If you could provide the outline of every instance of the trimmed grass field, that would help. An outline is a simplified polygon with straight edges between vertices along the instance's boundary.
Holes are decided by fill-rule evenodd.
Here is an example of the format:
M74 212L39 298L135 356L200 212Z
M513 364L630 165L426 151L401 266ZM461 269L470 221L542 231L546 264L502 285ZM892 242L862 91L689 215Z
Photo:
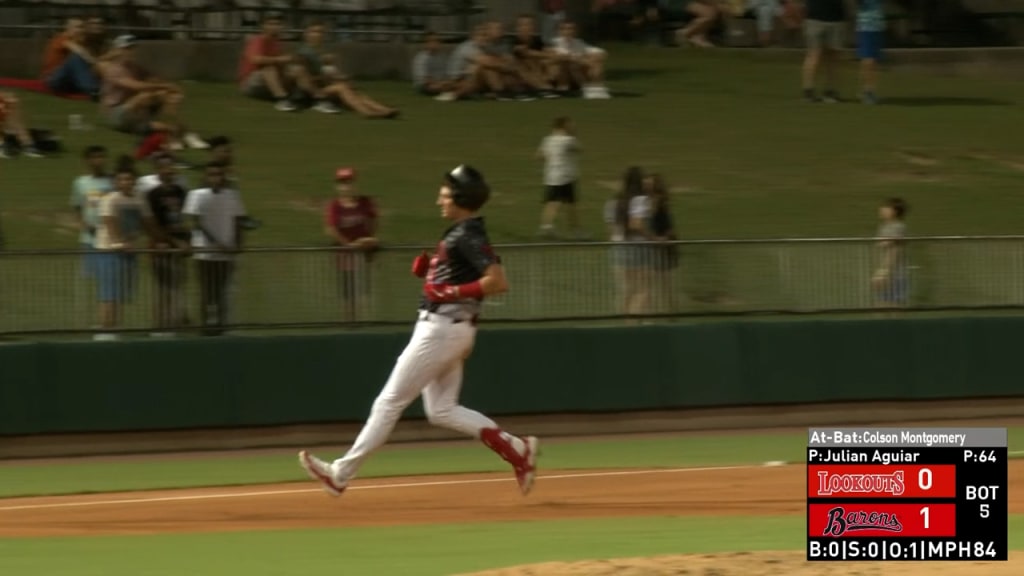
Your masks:
M39 573L57 576L231 575L323 574L442 575L531 562L692 553L796 549L803 547L805 518L794 516L673 517L661 516L609 520L479 523L411 526L174 535L0 540L0 571L6 574ZM61 464L28 464L0 467L5 497L20 493L60 493L298 480L291 454L227 457L204 456L178 460L69 461ZM771 459L802 460L806 433L766 433L753 436L744 434L552 441L545 446L544 465L549 470L604 467L668 467L758 463ZM489 454L476 445L460 444L427 448L396 446L378 454L366 466L366 476L419 474L496 469ZM1024 548L1024 517L1010 517L1011 549ZM1024 442L1024 429L1010 429L1010 450ZM252 515L259 517L259 500L253 500Z
M612 89L632 95L605 101L563 101L440 103L414 96L406 84L365 82L362 89L405 111L399 121L368 121L350 115L283 114L237 96L233 86L188 84L187 119L205 134L227 134L235 139L239 173L248 210L267 224L249 237L254 246L325 246L320 208L333 193L331 174L339 164L358 167L362 191L376 196L384 212L380 235L386 246L413 245L412 250L382 253L374 269L375 302L365 304L362 320L405 322L417 288L406 270L412 251L433 244L442 228L434 202L441 171L465 161L485 171L496 190L486 215L495 242L533 243L540 209L540 165L532 153L555 115L573 116L584 148L580 211L587 231L595 240L606 237L600 209L632 163L664 174L672 187L677 230L684 239L803 237L868 237L875 232L877 203L886 196L901 195L911 203L910 230L913 235L1012 234L1022 231L1016 215L1024 205L1019 192L1024 145L1010 127L1020 120L1024 86L998 78L970 80L891 70L883 75L885 106L810 106L797 99L798 63L760 59L748 52L702 52L615 46L609 76ZM773 245L702 245L683 248L672 312L700 315L745 310L806 310L869 307L872 258L869 245L787 246ZM62 133L71 152L63 159L0 162L0 216L10 250L77 247L68 205L70 180L81 171L77 154L87 144L102 143L116 153L130 150L131 139L102 129ZM600 316L618 313L606 247L564 247L555 249L503 248L517 290L488 310L490 318L538 319L554 316ZM246 255L240 272L235 321L255 324L336 322L341 316L329 254ZM87 328L94 322L93 295L78 278L75 257L4 258L0 300L4 311L0 332ZM915 304L1018 304L1024 288L1004 280L1020 268L1024 255L1017 244L924 245L916 251ZM33 126L63 129L71 112L92 116L92 105L23 93ZM127 311L126 325L142 328L150 319L147 284L138 303ZM854 68L848 66L842 92L855 93Z

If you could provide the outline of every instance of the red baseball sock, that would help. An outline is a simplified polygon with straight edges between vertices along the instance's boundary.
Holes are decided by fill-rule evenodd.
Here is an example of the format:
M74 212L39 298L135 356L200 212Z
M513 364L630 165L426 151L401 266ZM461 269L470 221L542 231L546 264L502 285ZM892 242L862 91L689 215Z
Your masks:
M136 159L141 160L148 159L151 155L160 150L167 139L166 133L162 132L154 132L145 138L136 151Z
M504 460L515 467L520 467L526 464L525 453L526 449L525 444L522 440L499 429L489 428L481 429L480 436L483 443L490 449L496 453Z

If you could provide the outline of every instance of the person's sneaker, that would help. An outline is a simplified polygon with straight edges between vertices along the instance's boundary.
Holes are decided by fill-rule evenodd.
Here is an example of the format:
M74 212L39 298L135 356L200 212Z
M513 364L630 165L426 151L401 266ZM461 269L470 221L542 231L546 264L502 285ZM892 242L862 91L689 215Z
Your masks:
M209 149L210 145L206 142L195 133L186 133L183 138L184 143L191 149Z
M313 108L313 110L319 112L327 114L338 114L340 111L340 109L331 103L325 101L321 101L316 104Z
M874 92L870 91L865 91L862 96L862 103L869 105L873 105L878 104L879 100L877 96Z
M42 158L46 156L33 146L30 146L23 149L22 154L29 158Z
M456 94L453 92L446 92L439 94L434 98L436 101L449 102L456 100Z
M526 451L523 465L516 468L515 473L516 479L521 491L524 496L529 494L533 487L536 477L536 464L539 448L539 440L533 436L527 436L522 439L526 445Z
M274 110L285 112L291 112L296 110L297 108L295 104L287 100L280 100L274 104Z
M837 92L833 90L829 90L824 93L823 98L824 103L837 103L842 102Z
M314 456L303 449L299 454L299 461L300 465L312 479L320 482L324 490L329 494L336 497L341 495L344 492L346 485L337 481L332 472L330 464Z
M544 99L557 99L563 97L558 93L551 90L544 90L540 92L540 97Z
M597 85L592 87L592 93L591 98L596 99L610 99L611 96L606 86L601 85Z
M533 101L537 100L537 97L531 94L527 93L523 93L516 96L516 101L525 102Z

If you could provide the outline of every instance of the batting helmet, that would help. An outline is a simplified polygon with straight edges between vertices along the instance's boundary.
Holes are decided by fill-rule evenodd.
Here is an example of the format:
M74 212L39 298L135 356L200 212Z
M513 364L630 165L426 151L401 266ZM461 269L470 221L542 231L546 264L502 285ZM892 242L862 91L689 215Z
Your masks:
M475 211L479 210L489 199L490 189L483 176L478 170L468 165L463 164L444 174L444 181L452 191L452 199L455 205L468 210Z

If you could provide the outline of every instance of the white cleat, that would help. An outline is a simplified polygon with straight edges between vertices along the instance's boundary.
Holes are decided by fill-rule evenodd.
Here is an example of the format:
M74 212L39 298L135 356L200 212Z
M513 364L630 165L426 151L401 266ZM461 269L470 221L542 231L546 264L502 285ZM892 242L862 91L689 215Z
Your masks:
M515 470L516 478L523 496L530 494L536 478L536 464L539 448L539 441L537 437L532 436L528 436L521 439L526 443L526 465Z
M311 478L321 483L325 491L332 496L340 496L344 491L347 485L337 482L333 477L330 465L312 455L304 450L299 452L299 463Z

